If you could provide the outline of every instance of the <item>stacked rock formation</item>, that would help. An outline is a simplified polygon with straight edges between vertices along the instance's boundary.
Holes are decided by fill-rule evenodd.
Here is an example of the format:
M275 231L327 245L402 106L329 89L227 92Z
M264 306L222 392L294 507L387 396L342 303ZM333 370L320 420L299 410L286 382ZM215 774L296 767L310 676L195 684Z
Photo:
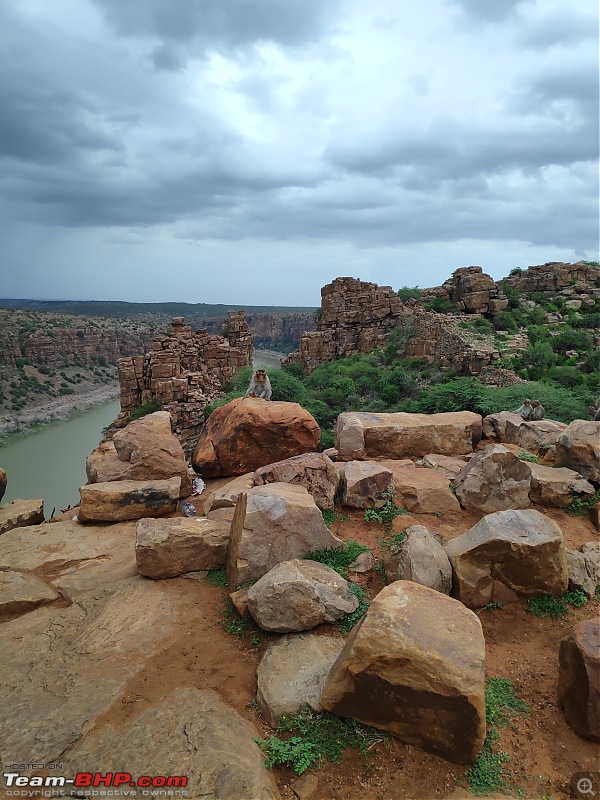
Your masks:
M425 290L421 296L420 301L425 302L436 297L441 297L454 303L459 310L472 314L487 314L492 316L507 308L508 300L500 288L489 275L485 274L480 266L470 266L457 269L447 281L440 287Z
M162 409L170 412L176 432L184 445L190 447L197 441L203 422L203 411L207 403L219 395L223 387L240 368L252 363L253 342L244 311L230 312L224 323L224 336L210 335L203 328L196 331L184 324L183 318L174 318L166 336L156 337L148 354L119 359L118 364L120 388L121 412L112 427L124 427L131 412L155 397Z
M521 273L512 275L504 280L507 284L521 292L538 292L554 294L566 290L572 292L583 291L586 295L595 288L600 297L600 289L597 285L600 275L600 269L596 266L583 262L573 264L560 262L549 262L542 265L531 266Z

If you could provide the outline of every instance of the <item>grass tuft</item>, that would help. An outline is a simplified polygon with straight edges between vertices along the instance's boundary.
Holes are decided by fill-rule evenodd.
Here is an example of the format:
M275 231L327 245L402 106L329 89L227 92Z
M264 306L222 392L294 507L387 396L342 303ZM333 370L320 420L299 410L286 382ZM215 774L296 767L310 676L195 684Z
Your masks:
M333 509L320 509L325 523L327 527L331 528L336 520L347 521L349 518L349 516L345 514L340 514Z
M566 512L572 516L584 516L589 508L599 502L600 502L600 489L593 494L585 498L577 498L570 503L565 509Z
M362 552L369 552L369 548L362 545L350 538L345 541L346 550L340 548L334 549L326 549L312 552L306 555L305 558L322 563L338 572L344 579L348 580L348 568Z
M562 597L550 596L536 596L529 599L526 610L532 613L539 618L544 619L550 618L557 619L567 614L571 613L568 607L571 606L577 608L583 607L587 602L587 598L583 591L579 590L567 591Z

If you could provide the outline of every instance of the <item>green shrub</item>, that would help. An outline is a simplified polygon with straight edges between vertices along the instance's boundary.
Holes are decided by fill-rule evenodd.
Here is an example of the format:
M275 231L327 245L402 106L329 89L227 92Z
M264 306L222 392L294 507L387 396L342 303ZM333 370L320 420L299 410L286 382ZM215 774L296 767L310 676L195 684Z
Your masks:
M572 388L585 382L585 377L577 367L571 366L556 366L548 369L547 377L551 380L567 388Z
M492 324L496 331L506 331L510 333L518 332L518 325L513 312L508 310L506 310L497 314L493 317Z
M542 371L547 369L555 362L556 358L553 348L549 341L539 341L532 344L522 355L522 360L525 365Z
M305 387L301 380L284 370L279 369L268 372L272 388L272 400L277 401L292 402L301 403L306 391Z
M402 302L406 302L410 299L416 299L418 300L421 295L422 291L419 287L408 287L404 286L396 292L398 296Z
M585 330L575 330L570 328L566 328L560 332L557 336L552 338L552 346L555 352L562 353L571 350L575 350L579 352L583 352L590 351L593 346L593 340L591 335Z
M153 397L148 401L137 408L127 419L128 423L138 419L148 414L161 410L161 405L157 398Z

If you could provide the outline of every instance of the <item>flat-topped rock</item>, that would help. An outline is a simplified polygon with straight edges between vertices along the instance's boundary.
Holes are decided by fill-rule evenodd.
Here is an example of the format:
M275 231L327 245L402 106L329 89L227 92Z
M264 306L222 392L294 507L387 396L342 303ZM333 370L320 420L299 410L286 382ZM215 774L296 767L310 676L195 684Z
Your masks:
M19 527L26 527L41 524L44 520L43 499L23 500L18 499L0 508L0 534L4 534L13 529Z
M312 497L304 487L285 483L274 483L256 487L239 496L231 529L227 571L230 590L234 590L263 576L278 563L304 557L309 553L317 550L344 548L345 544L330 531Z
M417 462L417 466L425 467L436 470L440 472L451 480L455 478L465 466L467 462L465 460L449 456L438 454L428 454Z
M531 481L530 498L532 502L545 506L564 508L577 498L592 495L595 491L593 486L578 473L567 468L555 468L533 463L528 463L531 475Z
M379 508L384 505L385 499L381 497L385 491L393 489L393 473L380 463L367 461L350 461L343 463L339 471L339 477L342 501L344 506L363 509L372 508Z
M537 453L541 447L549 447L555 445L558 439L567 426L563 423L551 420L526 421L519 417L517 421L511 419L507 420L505 433L503 441L508 443L517 445L529 452Z
M487 515L468 531L446 543L445 549L453 568L453 595L470 608L479 608L491 601L499 583L518 594L527 597L540 594L561 596L567 590L568 572L565 547L562 532L556 523L535 510L515 510L511 509Z
M578 622L567 636L561 642L559 657L558 699L566 720L570 727L580 736L591 741L600 742L600 622L596 618Z
M83 522L107 521L112 522L168 515L176 510L180 492L180 477L167 480L139 481L114 481L87 485L80 488L81 503L78 512L78 521Z
M454 762L465 763L473 761L483 744L486 730L484 672L485 644L480 621L476 615L459 602L431 589L409 581L398 581L384 588L372 602L366 614L353 630L331 671L320 700L322 706L332 712L390 732L405 742Z
M320 428L310 413L296 403L268 401L258 398L238 398L212 412L201 432L192 460L193 468L204 477L220 477L241 475L256 470L261 467L293 456L316 451L320 442Z
M338 485L338 474L331 459L323 453L307 453L264 466L254 472L254 485L263 485L268 483L283 482L304 486L312 496L318 506L323 509L334 509L334 498Z
M525 508L531 505L529 496L531 479L531 472L528 465L502 445L490 446L471 459L454 481L456 496L462 507L468 510L482 511L487 513L514 508Z
M600 483L600 422L576 420L566 428L557 441L555 454L557 466L572 469L588 480Z
M482 431L484 439L494 439L500 443L506 442L506 432L507 424L510 420L513 426L518 426L524 422L523 418L518 414L506 411L502 411L484 417L482 423Z
M141 575L156 579L173 577L188 572L221 568L226 565L230 528L229 524L201 517L192 518L142 519L137 522L135 551L137 566Z
M407 467L394 470L394 502L398 507L408 509L411 513L460 512L461 508L456 496L450 491L450 479L441 472L420 467Z
M13 618L32 610L40 605L50 603L60 597L56 591L34 575L11 571L0 571L0 621Z
M421 457L431 453L453 456L470 453L481 438L482 420L480 416L471 412L456 412L433 414L345 412L339 415L335 428L335 445L338 451L338 458L343 461L367 459L377 457L396 459L407 457Z

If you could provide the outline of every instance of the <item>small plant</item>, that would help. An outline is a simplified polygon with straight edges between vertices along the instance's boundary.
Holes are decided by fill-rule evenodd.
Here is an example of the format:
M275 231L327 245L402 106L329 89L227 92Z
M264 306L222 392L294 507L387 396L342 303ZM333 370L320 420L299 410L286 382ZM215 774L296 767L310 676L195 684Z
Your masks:
M589 508L599 502L600 502L600 490L585 498L577 498L570 503L565 509L567 513L573 516L584 516Z
M301 774L311 767L321 769L326 760L335 765L340 763L344 750L348 747L352 747L360 753L366 766L368 766L368 754L373 745L386 739L388 735L351 719L340 718L328 712L317 714L309 710L282 718L275 734L295 733L291 738L285 739L278 735L271 736L267 739L254 739L265 756L265 765L270 768L277 765L291 766L297 774Z
M225 569L218 569L216 570L211 570L208 574L206 578L207 581L210 586L226 588L228 585L228 581Z
M252 644L256 644L260 642L262 635L261 631L252 617L248 614L244 616L240 616L234 607L229 597L224 594L225 606L222 612L222 626L225 632L242 638L251 633L253 634Z
M127 423L131 422L151 413L161 410L161 405L157 398L153 396L153 398L140 406L132 412L127 419Z
M383 492L381 496L384 500L384 505L379 508L366 509L364 519L368 522L373 521L381 524L390 525L394 518L400 515L410 513L406 508L397 508L393 502L393 490L389 488Z
M339 514L333 509L320 509L325 523L330 529L335 521L336 520L346 521L349 520L349 516L344 514Z
M500 602L490 602L485 605L481 610L482 611L490 611L490 612L497 609L502 609L504 605Z
M350 581L348 584L349 591L356 597L359 602L357 609L353 612L342 617L338 624L339 629L343 636L348 635L353 628L357 624L367 611L370 605L367 594L363 587Z
M306 555L305 558L322 563L339 573L344 579L348 579L348 568L356 559L361 553L370 551L368 548L351 539L344 541L345 548L329 549L314 551Z
M521 461L533 463L538 464L539 462L539 456L529 453L525 451L521 451L518 456Z
M579 608L583 606L587 603L587 599L584 593L580 590L567 591L562 597L550 596L538 596L530 598L526 610L532 613L536 616L542 619L550 618L555 619L570 613L568 606Z

